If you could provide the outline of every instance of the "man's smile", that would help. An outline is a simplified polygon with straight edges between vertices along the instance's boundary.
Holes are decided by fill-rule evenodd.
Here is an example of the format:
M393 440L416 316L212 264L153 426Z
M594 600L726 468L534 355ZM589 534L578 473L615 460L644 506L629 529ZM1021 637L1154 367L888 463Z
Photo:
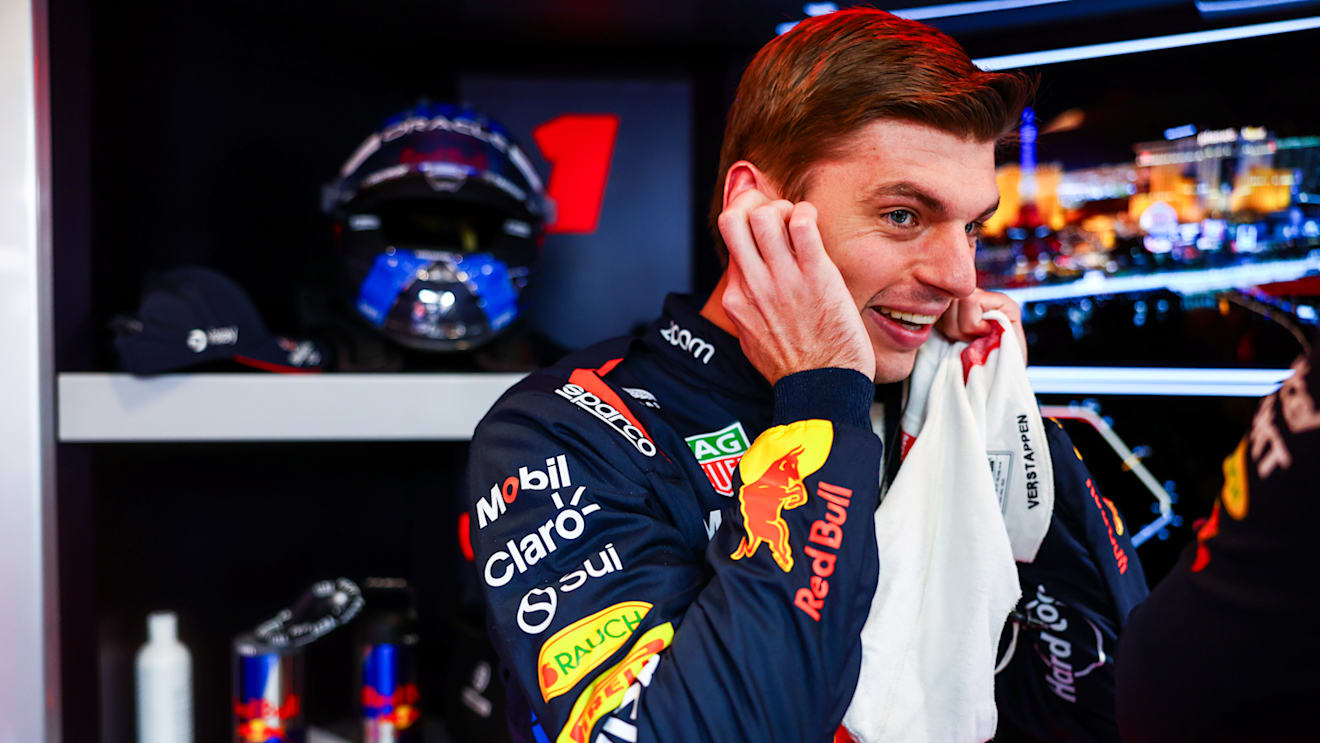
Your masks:
M921 314L913 312L906 312L892 308L883 306L876 306L875 309L879 312L905 325L910 326L915 330L920 330L922 326L926 326L934 323L938 319L939 314Z
M928 339L938 315L923 314L902 312L881 306L869 306L863 314L870 324L876 327L882 335L888 338L890 347L903 351L912 351L918 348Z

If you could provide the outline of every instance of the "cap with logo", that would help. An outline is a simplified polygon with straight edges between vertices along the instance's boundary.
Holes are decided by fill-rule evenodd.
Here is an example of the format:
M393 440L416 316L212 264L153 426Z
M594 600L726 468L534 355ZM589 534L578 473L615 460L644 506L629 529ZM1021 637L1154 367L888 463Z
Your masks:
M270 334L246 293L232 280L212 270L199 267L186 267L169 271L150 279L145 287L137 314L116 316L110 323L115 335L114 343L124 368L134 374L151 374L177 370L210 362L231 361L267 371L289 373L322 371L327 363L326 354L312 341L291 339Z

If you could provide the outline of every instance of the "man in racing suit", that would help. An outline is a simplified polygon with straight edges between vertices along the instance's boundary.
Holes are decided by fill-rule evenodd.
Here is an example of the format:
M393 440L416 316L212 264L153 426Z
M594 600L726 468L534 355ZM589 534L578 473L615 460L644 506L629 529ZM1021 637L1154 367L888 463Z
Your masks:
M878 569L873 516L881 496L885 445L872 427L872 405L910 373L913 355L937 319L951 337L970 337L986 329L979 313L993 307L1017 314L1007 298L975 289L971 262L977 225L994 211L993 142L1018 116L1012 79L975 70L959 47L938 31L876 11L857 10L809 20L764 48L743 78L727 132L718 223L730 266L708 301L671 295L661 318L636 337L606 341L529 376L497 402L474 434L468 476L475 564L485 589L490 635L508 674L510 728L519 739L567 741L828 741L835 734L856 686L861 659L860 633L876 588ZM1129 611L1146 593L1144 576L1117 511L1100 497L1060 426L1047 424L1056 480L1055 514L1035 562L1018 565L1024 599L1004 630L996 689L1001 738L1113 740L1113 647ZM911 110L840 119L834 150L789 158L812 166L796 184L792 168L757 167L751 160L775 160L736 140L742 121L767 116L756 90L792 95L818 87L848 97L819 77L827 58L853 71L878 64L868 53L898 40L899 73L942 71L928 84L945 91L960 79L992 99L985 126L962 129L939 116L915 121ZM871 44L860 62L848 55Z

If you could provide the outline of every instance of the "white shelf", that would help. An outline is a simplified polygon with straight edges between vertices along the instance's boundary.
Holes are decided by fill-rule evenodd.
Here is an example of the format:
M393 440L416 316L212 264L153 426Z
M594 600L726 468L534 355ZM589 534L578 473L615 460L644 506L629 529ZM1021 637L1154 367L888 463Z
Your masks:
M468 440L482 416L502 393L525 375L519 374L329 374L304 375L228 374L174 374L147 378L115 373L65 373L58 375L58 432L62 442Z
M469 440L477 423L503 392L522 378L523 374L355 374L281 375L268 374L175 374L148 378L116 373L65 373L58 375L59 441L68 443L119 442ZM1256 397L1271 393L1292 373L1290 369L1187 369L1033 366L1027 370L1037 394L1071 394Z

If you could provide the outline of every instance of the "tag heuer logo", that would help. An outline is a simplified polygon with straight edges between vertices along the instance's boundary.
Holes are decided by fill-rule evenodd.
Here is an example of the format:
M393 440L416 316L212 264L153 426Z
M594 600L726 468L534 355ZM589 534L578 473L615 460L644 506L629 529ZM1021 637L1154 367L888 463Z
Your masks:
M743 453L749 448L748 438L740 423L736 421L722 429L685 438L686 442L716 491L727 498L733 496L733 474Z

